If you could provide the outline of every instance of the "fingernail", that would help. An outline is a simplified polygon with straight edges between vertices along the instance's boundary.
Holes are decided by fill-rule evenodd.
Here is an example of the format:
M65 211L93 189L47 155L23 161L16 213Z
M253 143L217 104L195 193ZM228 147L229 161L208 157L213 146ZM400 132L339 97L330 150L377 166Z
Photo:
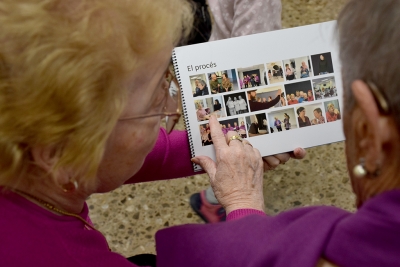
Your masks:
M198 159L194 157L195 158L191 158L191 161L196 164L199 164L200 163L199 159Z

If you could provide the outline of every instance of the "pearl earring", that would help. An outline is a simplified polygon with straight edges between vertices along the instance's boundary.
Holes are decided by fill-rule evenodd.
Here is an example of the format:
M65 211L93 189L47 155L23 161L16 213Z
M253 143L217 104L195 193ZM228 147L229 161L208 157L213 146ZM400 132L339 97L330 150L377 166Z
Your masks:
M361 179L365 177L367 173L367 172L365 168L365 161L362 157L360 160L360 163L353 168L353 175L358 178Z
M67 192L71 192L76 190L77 188L78 190L79 185L77 181L75 180L73 180L68 183L64 185L62 185L62 187L63 191L67 193Z

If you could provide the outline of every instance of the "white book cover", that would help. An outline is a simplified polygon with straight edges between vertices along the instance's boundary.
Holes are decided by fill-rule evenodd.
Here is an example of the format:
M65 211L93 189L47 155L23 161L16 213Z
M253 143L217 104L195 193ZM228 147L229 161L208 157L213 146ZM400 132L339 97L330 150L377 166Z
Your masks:
M174 67L181 87L185 121L189 136L192 156L206 155L215 160L215 151L209 131L208 119L211 114L217 115L224 133L230 130L234 130L259 150L262 156L266 156L291 151L298 147L306 148L344 140L342 125L342 93L341 70L336 39L336 21L323 23L240 37L175 48L173 54ZM194 165L194 170L201 170L200 166Z

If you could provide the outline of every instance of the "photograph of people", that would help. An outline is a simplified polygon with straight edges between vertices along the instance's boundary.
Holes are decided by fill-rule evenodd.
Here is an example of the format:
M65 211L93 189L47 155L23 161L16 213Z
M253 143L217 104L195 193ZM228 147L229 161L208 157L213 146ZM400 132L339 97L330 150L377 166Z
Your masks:
M315 74L314 73L315 76L320 75L329 74L334 72L332 61L331 53L321 53L323 54L319 54L313 55L312 54L311 59Z
M286 80L290 81L290 80L306 78L313 76L313 72L311 66L311 62L308 56L303 56L303 57L288 59L283 61L283 65L285 66L285 70Z
M213 144L211 135L209 125L208 127L208 123L207 125L199 125L200 131L202 146L207 146Z
M246 94L245 92L241 92L239 93L235 93L223 96L227 113L227 116L231 116L239 114L243 114L248 112L248 106L246 98Z
M284 94L282 97L283 87L284 86L273 86L275 87L263 88L258 90L250 91L247 92L249 100L250 109L252 112L261 110L265 110L274 107L283 107L281 106L286 102L281 100L285 98ZM263 98L268 99L270 99L265 102L263 100Z
M321 124L325 123L325 118L323 117L321 108L317 107L319 108L315 108L313 112L314 114L314 119L311 120L311 124L314 125Z
M260 65L256 65L237 69L239 78L243 83L241 89L250 88L266 85L265 80L260 78L264 75L264 72L266 72L264 64L258 64Z
M209 120L210 116L214 114L219 118L226 117L225 109L223 105L222 104L222 96L214 96L208 98L196 100L194 102L196 110L197 120L200 121Z
M278 83L282 83L285 81L283 75L284 75L281 61L278 61L269 63L266 64L268 72L268 76L270 84Z
M265 113L262 113L258 114L252 115L245 117L248 131L248 136L251 137L268 134L269 132L268 127L267 118Z
M267 118L271 133L276 133L298 128L294 108L289 108L291 109L287 109L269 112L267 116L269 117Z
M327 122L333 122L341 119L341 115L339 107L339 103L338 100L333 100L329 102L325 102L324 104L326 112L326 118Z
M300 128L308 126L311 126L311 123L308 117L306 115L305 117L306 111L304 107L298 107L296 111L298 115L298 124Z
M315 79L312 81L316 100L319 100L338 96L337 91L335 79L334 77L325 77L327 78L323 78Z
M305 105L303 106L298 109L300 111L301 108L301 111L298 119L299 121L299 126L301 127L305 127L301 125L303 125L307 124L306 126L311 126L309 125L308 124L308 120L310 121L311 125L313 125L324 124L326 121L324 111L323 113L324 108L322 104L323 103L313 103L315 104ZM300 115L303 115L303 112L305 116L300 118Z
M213 72L208 74L208 78L210 87L211 94L223 93L225 92L234 91L239 89L237 82L237 77L235 68L230 70L226 70ZM239 81L242 82L242 80Z
M222 121L220 121L221 128L224 135L225 135L230 131L236 131L242 138L246 138L247 137L245 125L244 118L233 118L235 119L230 119Z
M310 102L314 101L314 100L311 81L302 81L300 82L292 83L284 85L286 95L290 95L290 100L288 101L288 105L294 105L292 104L302 103L305 101Z
M189 76L193 95L193 97L195 97L209 95L209 91L206 82L206 75L204 74L197 74L199 75Z

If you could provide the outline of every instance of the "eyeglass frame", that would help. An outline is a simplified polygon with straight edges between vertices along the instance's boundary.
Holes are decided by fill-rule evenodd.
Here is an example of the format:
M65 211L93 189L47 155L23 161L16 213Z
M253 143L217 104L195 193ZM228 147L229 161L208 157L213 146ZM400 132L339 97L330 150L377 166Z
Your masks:
M138 119L153 117L160 116L166 118L166 130L167 134L170 134L182 115L181 106L182 101L181 100L181 89L178 81L174 73L173 68L172 61L168 67L164 74L164 78L168 84L168 86L165 90L165 96L166 102L165 100L166 105L164 108L166 111L169 98L171 98L175 103L175 100L173 100L170 92L171 84L174 83L177 89L176 93L177 95L176 107L174 112L167 112L165 111L161 113L152 114L144 115L140 115L123 118L118 119L118 121L122 121Z

